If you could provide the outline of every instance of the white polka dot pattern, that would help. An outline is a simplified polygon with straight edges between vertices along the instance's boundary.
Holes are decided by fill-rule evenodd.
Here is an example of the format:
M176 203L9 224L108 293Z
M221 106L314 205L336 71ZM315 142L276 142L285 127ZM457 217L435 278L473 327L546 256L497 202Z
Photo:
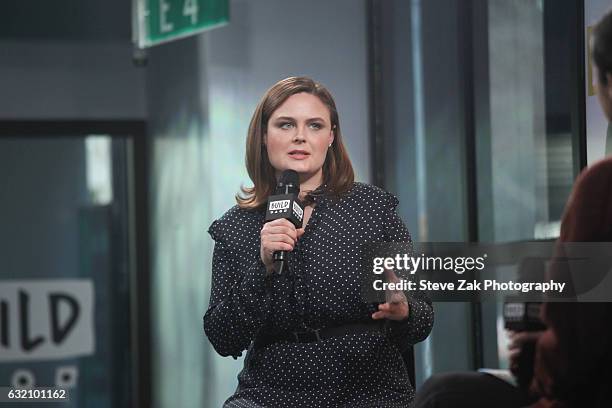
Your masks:
M359 276L361 244L381 242L412 242L409 233L396 211L397 200L394 196L374 186L356 182L350 192L337 201L329 197L316 197L316 205L304 233L289 256L289 271L281 276L265 277L265 267L259 258L260 232L264 222L265 211L247 211L235 206L211 225L209 232L215 241L213 260L213 282L209 307L204 317L204 330L216 351L221 355L238 357L248 348L244 369L238 374L239 386L234 395L226 401L225 407L407 407L413 398L413 391L400 353L409 346L425 339L433 327L433 310L428 299L413 297L409 299L410 308L409 317L402 321L387 321L387 334L376 332L344 335L310 343L279 342L257 349L252 346L253 339L260 333L275 333L304 328L321 328L370 319L377 306L362 300Z

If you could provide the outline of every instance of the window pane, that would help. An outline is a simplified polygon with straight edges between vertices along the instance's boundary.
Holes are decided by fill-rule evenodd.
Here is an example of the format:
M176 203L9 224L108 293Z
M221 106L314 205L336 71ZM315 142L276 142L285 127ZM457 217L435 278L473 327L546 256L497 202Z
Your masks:
M520 1L488 0L488 43L485 52L488 57L488 111L479 112L478 123L489 123L489 128L479 133L477 141L479 233L480 242L507 242L540 239L553 239L558 236L561 216L578 167L578 92L581 87L577 67L580 62L576 60L579 28L578 5L572 0L546 1ZM507 367L507 339L504 331L501 304L483 303L483 318L485 367Z
M64 386L70 390L71 402L61 407L105 407L128 406L129 374L129 359L128 256L126 178L126 139L114 139L107 135L88 136L61 138L0 138L0 186L0 282L0 300L3 310L0 316L0 385Z

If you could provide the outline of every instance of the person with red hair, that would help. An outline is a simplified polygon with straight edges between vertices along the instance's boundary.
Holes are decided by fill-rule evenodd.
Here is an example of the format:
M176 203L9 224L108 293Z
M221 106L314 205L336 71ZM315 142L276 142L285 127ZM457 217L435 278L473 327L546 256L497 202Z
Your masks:
M612 303L562 302L550 301L543 304L541 316L547 328L543 331L511 333L510 368L521 386L515 387L488 374L474 373L454 373L432 376L417 394L412 408L477 407L517 408L528 406L532 408L600 408L612 406L612 394ZM569 278L567 264L563 259L565 244L579 242L612 242L612 156L587 167L577 179L565 209L555 255L547 277L551 279L564 280ZM592 52L596 75L599 101L607 118L612 121L612 11L595 26ZM604 263L600 272L609 273L611 265ZM595 271L580 271L588 274Z

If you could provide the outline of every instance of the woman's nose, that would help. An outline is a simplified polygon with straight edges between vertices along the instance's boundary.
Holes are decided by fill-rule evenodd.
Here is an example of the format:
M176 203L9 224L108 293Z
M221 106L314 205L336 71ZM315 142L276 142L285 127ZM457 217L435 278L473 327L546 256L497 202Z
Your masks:
M296 126L296 130L294 136L294 141L303 141L305 140L305 136L304 136L306 129L305 131L305 126Z

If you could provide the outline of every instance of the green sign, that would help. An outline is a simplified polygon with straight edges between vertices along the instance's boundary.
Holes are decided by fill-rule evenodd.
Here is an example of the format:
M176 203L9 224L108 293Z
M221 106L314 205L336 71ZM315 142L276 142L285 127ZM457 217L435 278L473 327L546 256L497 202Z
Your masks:
M229 21L229 0L134 0L136 6L135 15L136 19L134 27L138 46L142 48L185 37L225 24Z

